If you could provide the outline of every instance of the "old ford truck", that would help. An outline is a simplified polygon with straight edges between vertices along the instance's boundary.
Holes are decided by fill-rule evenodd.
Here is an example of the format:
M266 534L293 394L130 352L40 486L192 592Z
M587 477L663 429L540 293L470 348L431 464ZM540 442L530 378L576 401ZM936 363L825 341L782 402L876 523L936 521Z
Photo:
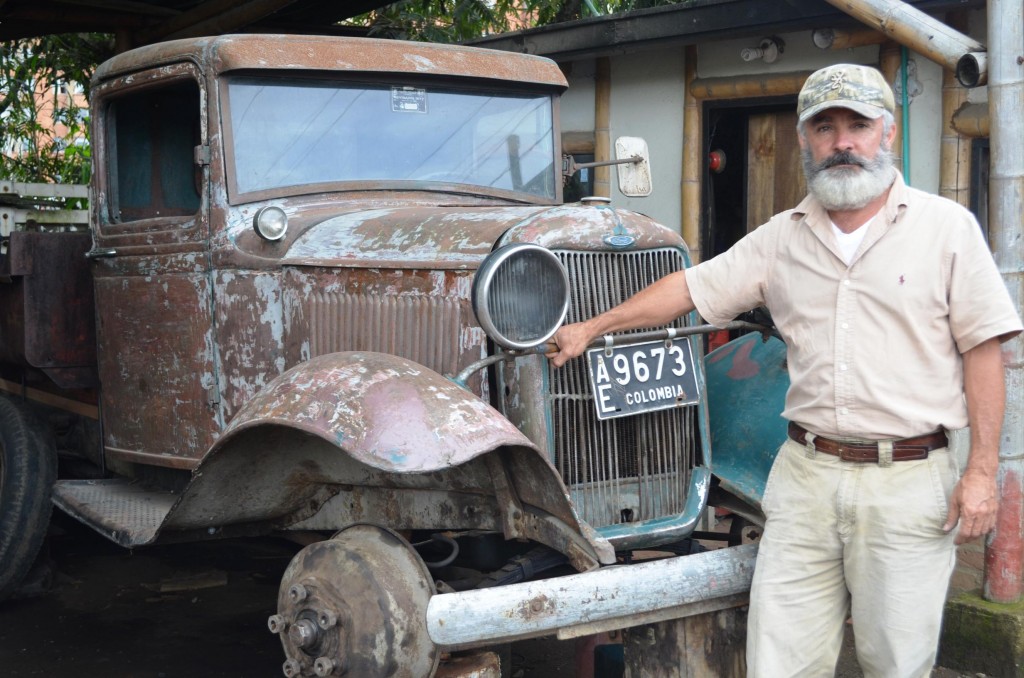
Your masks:
M543 344L562 322L589 318L690 261L679 233L601 199L562 204L563 178L576 164L561 155L557 102L567 83L556 65L545 59L470 48L344 38L249 35L175 41L122 53L97 69L92 88L93 179L88 232L15 231L5 235L0 263L0 471L0 598L9 594L28 570L45 535L51 503L122 546L291 532L318 536L295 557L284 576L270 630L281 636L286 676L483 676L491 653L471 651L547 633L587 634L735 603L748 585L754 550L746 546L626 564L637 549L676 554L695 529L711 498L756 521L758 488L780 434L728 420L731 407L779 409L764 396L785 379L780 344L750 333L705 360L698 317L604 341L560 371L543 358ZM650 191L650 165L641 139L620 142L617 174L623 193Z

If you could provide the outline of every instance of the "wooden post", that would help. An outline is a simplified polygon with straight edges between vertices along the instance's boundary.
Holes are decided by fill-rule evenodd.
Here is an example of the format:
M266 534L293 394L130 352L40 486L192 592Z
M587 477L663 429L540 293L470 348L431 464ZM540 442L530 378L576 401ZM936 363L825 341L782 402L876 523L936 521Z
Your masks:
M965 207L969 207L970 199L971 148L970 141L962 137L953 126L953 116L968 100L967 89L959 84L952 69L944 68L942 86L942 131L940 151L940 167L939 194L955 201ZM957 30L967 30L967 17L964 12L952 12L947 17L947 24Z
M879 61L879 69L888 83L893 86L899 76L901 63L900 52L900 45L892 41L884 43L880 50ZM893 153L895 166L902 170L903 162L903 147L902 110L901 99L897 96L895 102L894 118L896 122L896 135L893 140L891 148Z
M610 59L606 57L598 57L596 61L595 86L595 161L601 162L611 160L610 115L611 83L611 72ZM594 167L594 196L611 197L610 170L609 166Z
M744 606L673 620L631 628L624 631L625 678L742 678L746 671L745 645L747 608Z
M703 147L701 106L693 94L692 83L696 80L697 68L697 47L692 45L685 48L684 80L686 91L685 95L683 128L684 136L681 204L681 234L690 250L691 259L695 265L702 260L703 246L700 236L700 221L702 212L701 195L701 181L704 151Z

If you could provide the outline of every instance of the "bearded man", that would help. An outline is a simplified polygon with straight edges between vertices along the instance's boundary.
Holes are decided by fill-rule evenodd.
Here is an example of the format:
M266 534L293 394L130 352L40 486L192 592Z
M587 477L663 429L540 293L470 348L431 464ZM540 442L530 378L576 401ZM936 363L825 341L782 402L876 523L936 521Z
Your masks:
M1001 344L1023 328L973 215L954 202L908 187L894 166L890 146L895 135L893 93L878 70L840 63L809 76L798 97L798 130L809 194L795 209L777 215L715 259L663 278L618 307L582 323L560 328L550 357L556 367L581 354L592 340L614 331L660 326L694 309L718 327L745 311L766 305L787 346L790 381L784 413L790 432L772 467L761 504L766 520L751 590L747 646L748 677L833 677L846 620L852 614L858 658L866 677L912 678L929 676L935 659L946 592L955 561L955 545L990 532L996 523L998 450L1005 396ZM962 473L947 449L947 432L970 425L970 453Z

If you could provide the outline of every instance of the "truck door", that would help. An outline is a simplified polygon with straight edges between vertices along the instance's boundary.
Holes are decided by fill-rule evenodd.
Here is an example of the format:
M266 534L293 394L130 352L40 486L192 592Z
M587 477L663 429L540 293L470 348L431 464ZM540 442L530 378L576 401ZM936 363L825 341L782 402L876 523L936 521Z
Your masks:
M209 250L207 137L205 84L194 64L179 64L107 80L94 89L93 145L96 155L92 210L95 238L93 261L97 314L97 335L104 445L107 463L129 462L189 469L211 443L220 426L215 402L217 376L213 345Z

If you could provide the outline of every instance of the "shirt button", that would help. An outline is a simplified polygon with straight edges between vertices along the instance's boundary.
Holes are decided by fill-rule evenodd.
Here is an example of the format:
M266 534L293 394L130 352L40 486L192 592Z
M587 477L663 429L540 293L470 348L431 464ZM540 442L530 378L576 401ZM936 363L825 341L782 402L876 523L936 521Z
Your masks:
M840 370L842 371L846 371L847 369L847 365L845 364L841 364L840 366Z
M849 286L850 284L850 280L848 279L844 279L843 282L844 285Z
M845 322L841 324L841 328L843 329L847 329L849 328L849 324Z
M840 412L845 415L849 414L849 409L845 407L843 407L844 408L841 408Z

